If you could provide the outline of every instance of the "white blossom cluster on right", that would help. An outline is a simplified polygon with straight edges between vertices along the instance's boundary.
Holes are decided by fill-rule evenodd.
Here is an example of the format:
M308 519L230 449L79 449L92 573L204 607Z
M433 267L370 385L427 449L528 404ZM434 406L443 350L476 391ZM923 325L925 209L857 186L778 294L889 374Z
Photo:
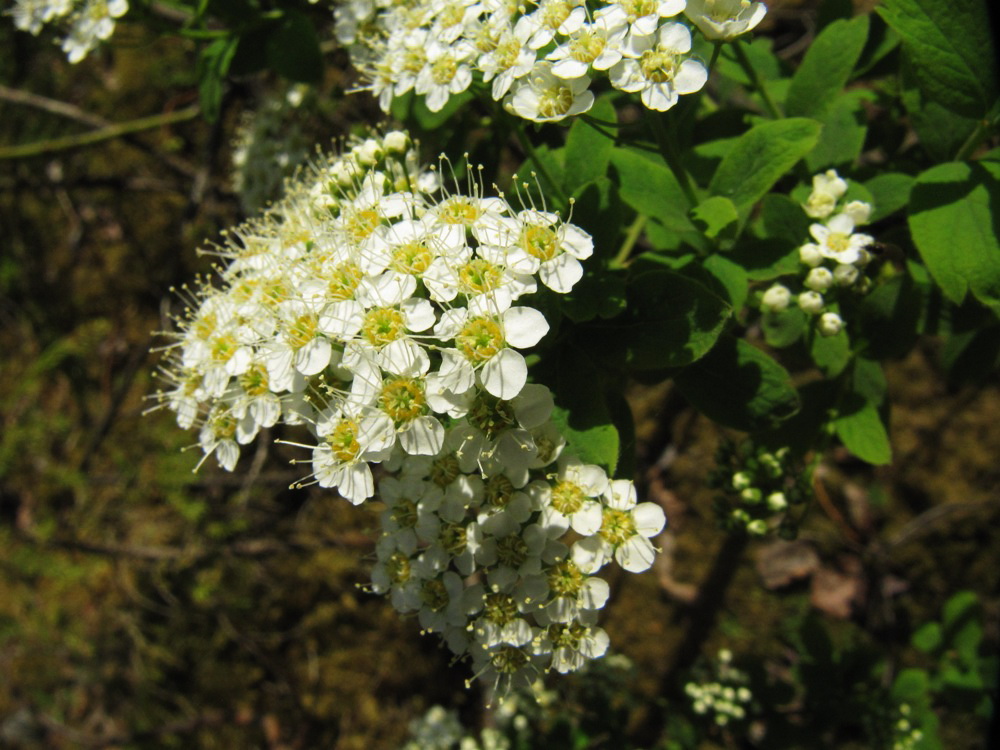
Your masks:
M305 427L310 437L295 443L311 471L299 482L334 489L355 505L376 497L384 504L371 587L402 612L416 614L425 630L438 633L458 657L470 657L475 673L502 691L533 681L542 670L570 672L606 652L609 638L596 622L610 589L597 573L611 563L633 573L649 569L665 518L659 505L639 502L632 481L610 479L603 469L570 455L554 420L554 397L546 386L530 382L523 350L535 346L550 330L545 316L522 300L543 285L556 294L570 291L583 274L581 262L594 252L591 236L556 214L531 205L517 209L501 196L486 196L476 169L468 167L466 184L445 188L446 159L436 171L420 165L408 134L398 131L349 143L341 155L320 158L288 186L287 195L258 219L232 230L213 252L225 260L217 281L182 290L188 307L176 320L161 373L167 384L155 399L176 414L180 427L198 429L200 449L227 470L234 470L242 447L279 423Z
M69 62L76 63L82 60L101 42L110 38L114 32L116 20L125 15L129 8L127 0L30 0L15 0L14 7L5 12L11 15L17 28L37 36L45 25L55 24L68 30L60 41L62 49L67 55Z
M676 105L680 96L701 90L707 79L706 66L690 56L692 41L689 26L673 19L683 13L709 40L728 40L755 27L767 12L763 3L744 0L623 0L588 4L583 0L419 0L407 4L383 0L351 0L335 6L337 39L351 51L352 59L368 82L361 88L371 91L386 113L394 100L412 91L424 97L429 111L440 111L450 98L479 81L489 86L491 96L513 114L537 122L555 121L586 112L593 105L592 76L607 76L614 88L637 95L648 109L664 111Z
M872 236L855 231L857 227L866 224L871 216L872 204L858 200L844 201L848 183L832 169L813 177L812 190L803 208L809 217L822 220L810 226L811 241L799 247L799 260L808 269L801 283L804 289L796 294L784 284L776 283L765 291L759 304L764 313L781 313L794 301L807 314L816 319L816 329L822 336L834 336L843 329L843 320L837 311L829 308L835 303L839 290L851 290L862 293L868 289L869 281L862 271L873 260L869 248L875 243Z

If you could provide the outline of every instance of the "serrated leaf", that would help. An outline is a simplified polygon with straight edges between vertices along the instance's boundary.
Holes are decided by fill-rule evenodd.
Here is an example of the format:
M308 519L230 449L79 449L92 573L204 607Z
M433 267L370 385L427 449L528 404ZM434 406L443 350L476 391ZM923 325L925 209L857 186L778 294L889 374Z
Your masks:
M582 118L576 118L567 135L565 147L565 161L564 186L567 193L572 194L587 182L605 177L612 152L614 148L614 140ZM603 96L596 99L588 114L596 119L613 122L616 120L616 112L609 96Z
M681 274L665 270L654 270L639 274L631 280L627 288L627 316L611 323L587 326L586 342L599 356L614 366L624 366L633 371L652 370L682 366L698 359L712 348L731 312L731 307L701 284Z
M1000 306L1000 235L996 221L1000 199L1000 163L987 161L973 163L955 162L939 165L921 174L911 192L909 223L912 238L926 266L948 299L959 305L969 291L985 305Z
M966 117L977 118L985 115L997 97L997 66L989 63L995 59L989 14L985 3L975 0L885 0L876 10L901 37L908 65L924 97Z
M800 406L799 399L788 372L770 356L741 339L727 335L703 358L680 371L675 377L675 383L683 395L700 411L714 421L733 428L752 432L771 427L795 413Z
M739 219L736 207L730 199L722 196L713 196L703 201L691 210L690 215L693 224L707 237L713 240L725 239L734 237Z
M792 79L785 103L785 113L790 116L820 116L830 108L848 81L865 45L868 33L869 23L867 16L860 16L850 20L839 19L829 24L812 42L801 64Z
M873 465L885 465L892 461L892 452L888 433L877 409L873 404L866 402L861 407L852 413L839 415L833 422L834 430L847 449L857 457Z
M745 133L723 159L715 173L709 186L710 194L728 197L737 207L741 215L746 215L754 203L763 197L773 185L817 144L821 125L813 120L802 118L788 118L780 120L761 123Z

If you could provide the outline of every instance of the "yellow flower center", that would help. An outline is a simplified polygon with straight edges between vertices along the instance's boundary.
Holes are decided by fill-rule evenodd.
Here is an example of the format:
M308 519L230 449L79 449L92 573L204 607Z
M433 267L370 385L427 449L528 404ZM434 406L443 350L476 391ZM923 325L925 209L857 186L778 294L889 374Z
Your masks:
M538 112L540 116L547 118L560 117L566 115L569 111L574 101L572 90L567 86L554 85L546 88L539 92L538 99Z
M481 294L498 288L503 277L503 273L499 267L482 258L476 258L463 265L459 270L458 276L463 289L467 293Z
M457 479L461 472L457 458L453 455L448 455L437 459L432 463L429 475L431 481L438 486L443 488L448 486Z
M587 496L581 487L571 481L565 480L555 485L552 490L551 495L551 504L556 510L565 515L569 515L578 511L582 508Z
M431 76L435 83L442 85L450 83L457 73L458 66L455 60L449 55L445 55L435 60L431 67Z
M607 42L604 37L589 31L584 31L578 36L571 40L569 48L570 56L575 60L589 64L595 60L603 51Z
M572 560L562 560L547 571L547 579L550 590L558 597L576 596L582 588L586 577Z
M481 215L480 209L467 198L459 196L447 200L444 204L439 216L440 220L445 223L467 225L476 221Z
M447 523L442 526L439 536L439 541L443 549L455 557L465 551L467 541L465 527L457 523Z
M412 528L416 526L418 519L417 505L412 500L406 499L400 499L394 506L390 512L390 516L397 525L402 528Z
M226 362L234 355L238 348L238 345L235 336L231 334L227 334L218 337L214 340L211 349L211 355L213 360L217 362Z
M342 462L349 462L355 460L361 451L358 439L359 426L356 420L346 418L339 421L331 434L325 438L334 456Z
M389 578L393 583L405 583L411 577L411 567L409 558L401 552L394 552L386 562L386 571Z
M654 83L662 83L672 81L677 71L677 57L672 53L662 49L658 46L642 53L639 63L640 68L645 78Z
M516 602L513 597L507 594L499 593L491 593L486 596L483 610L485 618L493 623L501 626L509 623L516 618L518 611Z
M358 243L370 236L378 226L380 222L380 216L374 209L366 209L362 210L354 211L346 218L345 227L350 238Z
M249 396L256 397L262 396L268 392L269 381L266 369L262 364L254 364L244 373L239 378L239 383L242 388Z
M391 418L397 426L410 422L426 414L428 410L424 388L424 384L422 380L411 378L395 378L385 382L378 398L378 407Z
M505 345L502 331L500 326L496 321L485 318L475 318L467 322L455 339L456 347L474 364L479 364L487 361L496 355Z
M497 557L501 564L514 568L517 568L527 560L529 551L527 544L519 535L514 534L503 538L498 541L496 547Z
M509 478L502 474L495 474L488 479L485 486L485 498L488 503L494 507L498 508L502 508L506 506L510 500L515 490L513 484Z
M402 313L394 308L373 308L366 313L361 328L361 332L369 343L377 348L381 348L399 338L405 331L404 319Z
M330 297L337 300L346 300L353 299L357 288L363 277L363 273L358 265L352 262L346 262L337 266L331 274L328 286Z
M528 225L522 232L519 242L522 249L530 255L544 262L553 259L559 252L559 240L557 234L550 227L542 225Z
M397 247L394 251L390 266L395 271L406 274L419 275L426 271L433 260L433 254L424 242L413 241Z
M434 579L425 582L421 589L421 599L426 606L433 611L437 612L445 608L448 604L450 599L445 585L441 580Z
M287 332L287 339L289 343L293 348L298 349L306 345L316 337L317 321L316 316L308 313L299 316L289 328Z
M850 241L850 235L840 232L829 232L826 244L833 252L840 253L848 249Z
M494 653L490 658L491 665L498 673L507 674L513 674L517 672L528 663L529 658L520 648L509 646L505 646Z
M603 514L602 525L599 534L613 546L618 546L637 534L634 520L630 512L611 508L603 508Z

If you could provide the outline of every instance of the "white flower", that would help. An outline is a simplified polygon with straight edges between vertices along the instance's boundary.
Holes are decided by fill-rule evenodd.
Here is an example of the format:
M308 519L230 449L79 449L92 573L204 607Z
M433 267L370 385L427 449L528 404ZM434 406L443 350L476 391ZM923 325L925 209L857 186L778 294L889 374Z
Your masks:
M570 38L547 55L546 59L553 62L552 73L560 78L573 79L586 76L592 66L595 70L607 70L621 59L624 40L628 27L624 17L599 17L592 23L585 23Z
M687 0L685 14L701 31L707 39L728 41L755 28L766 15L767 9L764 3L745 0Z
M855 225L854 220L848 214L842 213L835 216L825 224L814 224L810 225L810 231L823 256L843 264L853 264L859 260L863 251L875 241L870 235L853 233Z
M433 113L442 109L450 96L466 90L472 81L472 73L468 62L475 50L470 45L454 44L446 46L438 42L431 42L427 47L427 61L416 78L414 88L417 94L426 95L426 106Z
M611 555L621 567L631 572L641 572L647 570L652 564L655 554L650 538L660 533L665 523L665 516L661 507L653 503L638 503L634 486L629 480L613 480L606 493L601 527L597 535L580 540L573 546L573 561L585 572L597 571Z
M632 36L625 51L626 58L610 69L611 85L628 92L641 92L640 97L644 105L651 109L662 111L669 109L677 103L679 95L692 93L701 89L707 80L707 71L701 63L681 56L691 51L691 37L687 27L679 23L666 23L654 34Z
M570 79L559 78L552 71L552 63L545 61L537 62L527 76L517 81L512 91L504 101L504 107L513 114L536 122L547 122L556 121L588 111L593 106L594 96L588 89L591 80L586 76Z
M619 0L608 4L595 13L598 18L621 19L629 24L630 36L652 35L659 25L661 18L673 17L685 9L685 0Z
M823 296L817 292L813 291L807 291L799 294L797 298L797 302L799 306L804 312L814 315L822 312L825 302Z
M825 267L820 266L810 270L803 283L809 289L819 292L823 292L830 288L834 282L834 278L832 272Z

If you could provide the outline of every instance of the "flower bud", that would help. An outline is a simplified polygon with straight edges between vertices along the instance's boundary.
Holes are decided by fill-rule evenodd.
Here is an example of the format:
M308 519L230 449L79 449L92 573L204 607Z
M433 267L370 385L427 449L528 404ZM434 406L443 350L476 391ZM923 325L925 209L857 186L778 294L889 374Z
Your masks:
M778 492L774 492L769 495L766 500L768 508L772 511L779 512L787 508L788 503L783 492Z
M780 312L785 310L789 306L791 299L791 293L787 288L780 284L775 284L768 289L761 298L761 309L767 312Z
M733 489L740 491L750 487L752 480L750 476L747 472L739 472L733 475L732 483Z
M842 212L850 217L854 222L856 226L866 224L869 220L872 209L872 205L862 201L851 201L843 208Z
M768 528L766 522L761 519L756 519L747 524L746 529L749 534L756 536L761 536L767 533Z
M805 312L812 315L818 314L823 310L824 302L822 295L814 291L807 291L798 295L797 301L800 308Z
M357 151L358 162L363 166L373 166L381 160L384 154L381 143L372 138L367 138L360 146Z
M409 146L409 137L405 132L399 131L390 131L384 136L383 143L386 152L395 155L404 155Z
M751 505L759 503L763 497L760 489L751 487L752 488L747 488L741 491L740 496L744 503Z
M820 247L814 243L807 243L800 247L799 252L800 262L809 267L815 267L820 265L823 260L823 255Z
M806 287L818 292L823 292L830 288L834 282L834 277L830 270L825 267L820 266L812 269L807 276L804 282Z
M817 325L817 328L820 334L827 337L836 335L843 329L843 321L837 313L829 312L821 315Z
M840 286L848 287L854 284L858 277L859 271L855 265L847 264L840 264L833 270L833 276L836 283Z

